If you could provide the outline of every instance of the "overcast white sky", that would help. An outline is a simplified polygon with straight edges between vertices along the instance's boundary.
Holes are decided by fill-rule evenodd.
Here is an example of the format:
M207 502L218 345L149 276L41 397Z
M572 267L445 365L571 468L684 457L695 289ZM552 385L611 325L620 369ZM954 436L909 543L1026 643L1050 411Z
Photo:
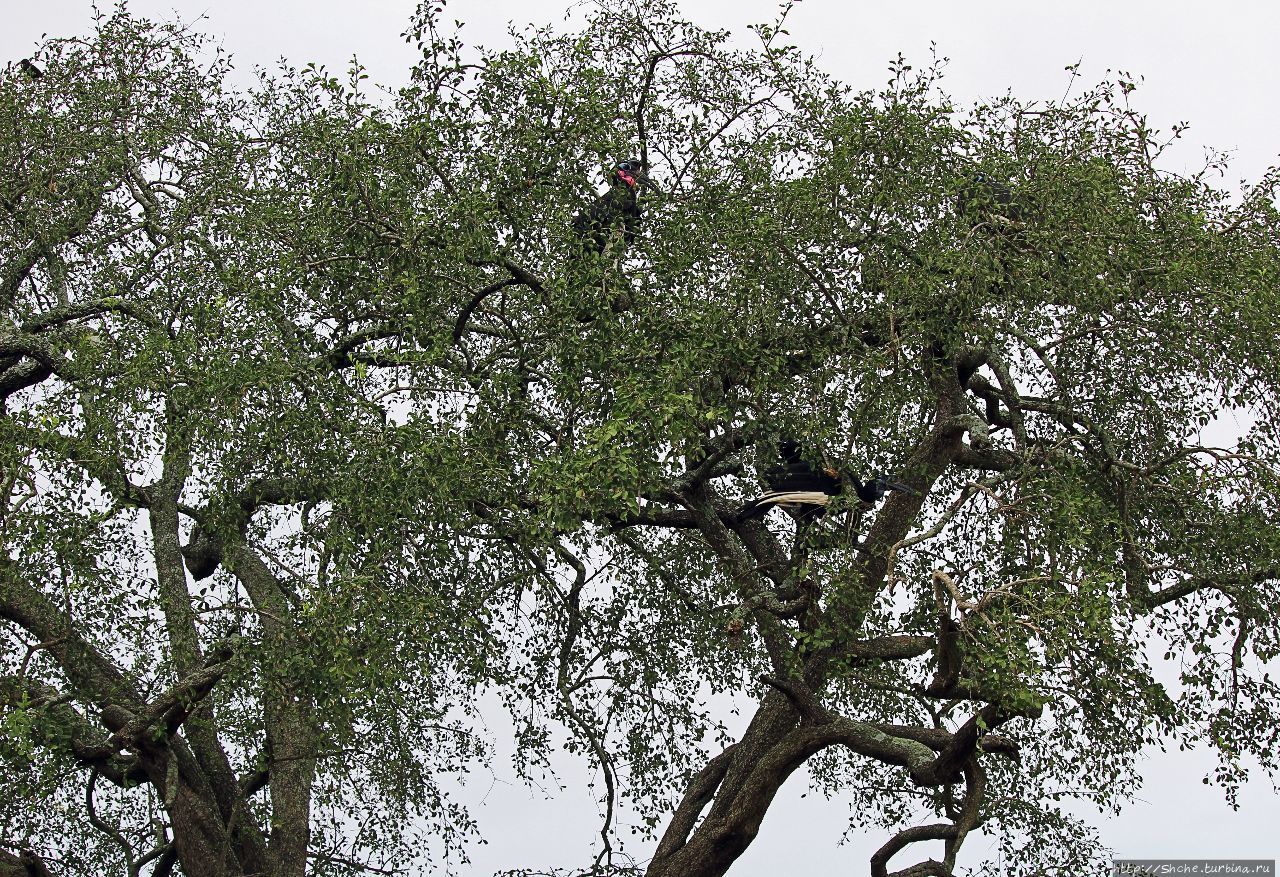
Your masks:
M1009 0L851 3L834 0L803 0L788 21L794 42L820 57L823 67L859 88L882 84L888 63L899 51L923 64L933 41L951 61L944 87L962 103L1011 90L1022 98L1057 99L1068 85L1064 66L1079 61L1086 85L1117 69L1145 77L1135 101L1163 131L1181 120L1192 124L1183 142L1165 160L1166 169L1184 172L1200 165L1206 145L1232 152L1236 160L1222 185L1233 190L1280 160L1280 1L1192 3L1181 0L1122 0L1057 3ZM395 86L404 82L415 55L399 36L415 4L410 0L282 0L133 0L129 8L137 15L205 19L198 28L216 36L244 70L285 57L295 64L316 61L340 72L354 53L377 82ZM1213 761L1200 753L1154 753L1147 763L1148 787L1120 818L1094 820L1121 857L1280 858L1280 800L1264 780L1246 788L1239 813L1226 806L1219 791L1200 782ZM594 808L571 769L569 791L552 802L522 788L501 772L486 797L487 779L476 786L477 814L490 842L474 852L474 875L486 875L501 868L585 864L583 854L598 829ZM731 872L736 877L813 873L866 874L868 855L886 839L879 833L836 847L849 815L843 804L806 796L798 777L782 791L764 824L759 839ZM27 56L43 34L63 36L86 31L91 23L89 0L1 0L0 63ZM499 45L508 24L559 22L569 0L452 0L447 12L467 23L462 35L471 43ZM697 23L744 33L745 24L773 19L778 5L772 0L684 0L682 7ZM971 856L984 857L986 842L977 837L965 846Z

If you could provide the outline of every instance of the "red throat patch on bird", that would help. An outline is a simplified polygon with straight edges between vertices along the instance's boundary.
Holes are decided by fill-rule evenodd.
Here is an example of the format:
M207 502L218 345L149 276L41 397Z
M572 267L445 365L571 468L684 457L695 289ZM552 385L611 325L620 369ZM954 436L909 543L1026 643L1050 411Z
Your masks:
M637 183L636 179L624 171L618 169L617 176L626 183L629 187L634 188L636 187Z

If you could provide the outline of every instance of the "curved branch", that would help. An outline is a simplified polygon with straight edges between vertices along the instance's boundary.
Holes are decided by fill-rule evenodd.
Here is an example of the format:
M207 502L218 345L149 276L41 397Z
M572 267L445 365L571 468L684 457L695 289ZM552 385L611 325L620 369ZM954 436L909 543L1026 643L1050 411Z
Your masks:
M100 818L96 811L94 800L94 792L98 775L98 770L96 766L91 768L86 786L85 797L86 810L90 824L114 842L122 851L125 860L128 877L138 877L138 866L135 862L133 848L118 830Z
M505 288L515 285L521 285L521 282L513 277L498 281L483 288L463 307L455 323L451 337L454 344L458 343L465 333L467 323L475 309L489 296Z
M1021 405L1021 397L1012 378L1008 367L1004 360L995 353L991 353L988 358L988 363L995 373L1003 391L1009 410L1009 421L1014 437L1015 447L1019 449L1026 447L1027 439L1024 418Z
M649 100L657 67L662 61L682 56L696 56L714 60L714 56L704 51L692 49L676 49L657 53L650 56L634 115L637 129L641 166L646 174L649 170L647 133L645 123L645 109Z
M610 837L616 800L616 768L600 734L582 714L573 702L572 693L575 688L570 679L570 659L583 626L580 604L580 598L587 581L587 568L580 559L558 542L553 548L557 556L574 570L574 582L563 599L567 617L566 631L558 654L557 686L562 704L571 721L586 739L600 766L606 788L604 820L599 834L602 841L602 848L596 859L596 865L610 861L613 849Z
M738 744L732 744L708 762L691 780L682 799L678 805L654 855L654 861L658 862L670 856L685 844L705 806L714 796L729 767Z
M794 680L781 678L763 673L758 679L783 693L801 716L802 724L825 724L833 721L833 717L817 698L813 691L801 682Z
M883 845L871 858L870 863L872 877L925 877L930 874L936 877L951 877L951 869L942 863L931 859L890 875L886 867L889 859L910 844L932 840L950 840L956 836L958 829L953 823L936 823L928 825L913 827L900 832Z
M723 873L723 868L736 859L756 835L765 814L782 783L811 756L828 747L839 745L887 764L905 766L915 776L928 769L934 760L933 749L916 741L888 734L873 724L836 717L827 723L796 726L761 751L753 752L738 743L737 756L749 753L744 774L732 788L719 790L712 811L688 841L667 833L659 847L666 857L656 856L649 873L666 877L690 872L695 864L703 868L698 873ZM706 800L715 792L709 779L700 786L698 799L686 794L686 800ZM703 770L707 777L722 783L729 764L722 772L718 763ZM681 832L696 815L692 804L681 814ZM713 861L721 867L713 872L707 867Z
M154 316L141 308L135 303L116 297L110 297L62 305L43 312L21 324L24 332L37 333L79 319L110 313L122 313L135 319L150 328L160 328L161 324Z

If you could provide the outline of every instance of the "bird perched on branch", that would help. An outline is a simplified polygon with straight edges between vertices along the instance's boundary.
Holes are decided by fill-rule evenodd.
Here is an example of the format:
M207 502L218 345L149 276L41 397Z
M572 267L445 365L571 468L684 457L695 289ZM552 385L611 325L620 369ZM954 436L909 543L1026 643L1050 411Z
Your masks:
M771 490L744 506L738 517L745 519L765 514L771 507L778 506L797 520L806 521L821 517L832 500L849 489L866 505L873 505L889 491L917 493L907 485L878 476L866 482L846 476L831 465L816 468L805 459L798 443L792 440L783 440L779 447L783 466L769 470L764 474Z
M42 78L44 73L36 64L29 59L22 59L19 63L19 67L23 74L33 80Z
M573 219L573 228L581 239L592 246L597 253L605 254L613 249L619 237L628 245L632 242L642 213L638 201L639 190L643 187L655 192L659 191L648 178L641 162L635 158L617 162L608 175L609 189Z
M972 173L969 181L957 194L957 209L973 229L982 226L998 234L1009 234L1022 231L1025 226L1022 206L1009 185L984 172Z

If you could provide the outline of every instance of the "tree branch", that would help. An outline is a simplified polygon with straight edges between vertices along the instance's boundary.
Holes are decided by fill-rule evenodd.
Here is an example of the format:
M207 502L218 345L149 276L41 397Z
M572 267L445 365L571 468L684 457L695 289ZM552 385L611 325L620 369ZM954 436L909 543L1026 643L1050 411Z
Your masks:
M110 721L113 725L125 718L124 724L117 726L109 739L90 749L89 755L105 757L126 748L149 750L154 744L154 731L162 727L166 736L172 736L230 668L229 663L234 653L230 642L224 641L212 648L204 665L182 679L136 713L112 711L121 718Z
M144 701L139 693L112 662L81 636L71 619L49 599L19 578L19 572L14 562L0 554L0 617L18 624L46 645L46 649L80 695L101 707L111 704L121 704L137 709Z
M54 877L52 873L42 858L29 848L21 848L16 856L0 848L0 877Z

